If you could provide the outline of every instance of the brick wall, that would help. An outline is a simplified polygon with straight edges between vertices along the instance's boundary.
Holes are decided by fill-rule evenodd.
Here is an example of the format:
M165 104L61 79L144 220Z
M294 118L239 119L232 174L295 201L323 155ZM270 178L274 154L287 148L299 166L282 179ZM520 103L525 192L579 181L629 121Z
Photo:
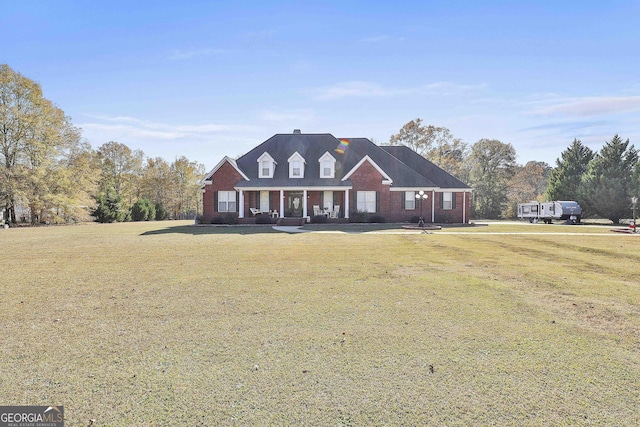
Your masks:
M377 191L379 200L377 213L385 218L387 222L408 222L414 220L422 214L426 222L431 222L433 217L436 223L461 223L463 219L463 207L466 211L464 218L468 223L470 208L470 193L454 192L455 202L455 208L450 210L442 210L440 201L441 193L428 191L428 199L415 200L415 209L403 209L403 199L405 195L403 191L390 191L390 186L382 184L383 176L368 162L364 162L359 169L352 174L351 179L353 187L350 209L353 212L357 210L355 199L357 191ZM432 205L434 208L432 216Z
M436 198L435 203L435 222L440 223L462 223L464 219L467 223L469 222L470 202L470 193L458 192L454 192L455 202L455 209L447 210L442 209L440 201L441 193L436 192L435 195ZM463 214L463 209L465 210L464 215Z
M213 183L205 186L203 196L203 224L209 224L212 218L219 215L217 211L217 207L214 202L215 196L215 192L220 191L235 191L234 187L242 178L235 168L226 161L215 173L210 179L214 182Z

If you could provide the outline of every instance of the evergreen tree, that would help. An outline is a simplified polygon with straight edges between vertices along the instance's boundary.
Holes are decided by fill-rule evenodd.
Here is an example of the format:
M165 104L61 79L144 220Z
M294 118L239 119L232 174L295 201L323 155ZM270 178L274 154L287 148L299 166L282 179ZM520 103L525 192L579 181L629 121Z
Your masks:
M595 154L591 149L583 145L580 140L574 139L573 143L564 151L561 154L561 159L556 159L556 167L552 170L546 190L546 200L579 200L578 189L583 176L587 172L590 161L594 158Z
M97 205L92 214L96 219L97 222L105 223L122 222L128 220L128 213L124 206L122 196L116 192L113 188L109 188L97 197Z
M165 206L161 203L157 203L155 207L156 207L156 211L155 220L159 221L166 220L168 217L168 211L163 207Z
M590 163L588 170L584 176L579 187L579 194L583 209L594 213L603 218L607 218L615 224L619 224L621 218L630 218L630 199L634 191L634 175L638 166L638 152L633 145L629 146L629 140L624 141L616 134L612 140L606 143Z
M142 198L137 200L131 207L131 219L134 221L147 221L156 219L156 209L155 205L150 201L146 199Z

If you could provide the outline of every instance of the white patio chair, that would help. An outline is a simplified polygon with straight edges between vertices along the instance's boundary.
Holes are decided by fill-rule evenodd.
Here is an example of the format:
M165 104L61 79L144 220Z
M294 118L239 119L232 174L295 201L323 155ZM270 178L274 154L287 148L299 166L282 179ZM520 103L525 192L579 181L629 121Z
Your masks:
M334 205L334 207L332 211L330 213L330 218L337 218L339 217L340 205Z

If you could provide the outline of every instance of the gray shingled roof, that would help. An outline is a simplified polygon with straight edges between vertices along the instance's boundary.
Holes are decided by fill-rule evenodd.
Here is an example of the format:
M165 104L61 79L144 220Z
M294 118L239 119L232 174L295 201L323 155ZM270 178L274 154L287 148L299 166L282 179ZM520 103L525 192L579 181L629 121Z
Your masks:
M392 186L424 188L436 187L451 188L469 188L469 187L408 148L400 146L388 147L379 147L366 138L347 138L350 143L344 155L334 152L340 143L339 139L330 134L276 134L241 157L235 162L250 180L238 182L238 187L303 187L351 186L350 180L342 181L343 177L364 157L368 155L393 181ZM296 151L306 160L304 178L298 179L289 179L288 160ZM273 178L259 178L257 160L266 151L277 163ZM334 179L320 178L320 167L319 160L328 151L336 160L336 171Z
M399 145L397 146L385 146L379 147L401 161L411 168L432 181L437 187L444 188L451 188L470 189L470 187L461 181L409 148L409 147Z

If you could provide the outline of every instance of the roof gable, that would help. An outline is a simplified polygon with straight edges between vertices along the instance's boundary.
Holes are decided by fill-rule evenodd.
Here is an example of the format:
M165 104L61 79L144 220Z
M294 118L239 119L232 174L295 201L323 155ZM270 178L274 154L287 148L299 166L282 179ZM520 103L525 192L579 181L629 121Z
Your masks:
M225 156L210 172L205 175L201 182L202 184L211 183L211 178L225 163L229 163L245 180L249 180L245 173L239 168L236 161L227 156Z
M392 184L393 182L392 178L387 175L385 171L374 161L367 155L366 155L349 171L348 171L342 179L342 181L349 179L354 172L363 164L368 161L382 176L383 178L383 183L388 184Z

